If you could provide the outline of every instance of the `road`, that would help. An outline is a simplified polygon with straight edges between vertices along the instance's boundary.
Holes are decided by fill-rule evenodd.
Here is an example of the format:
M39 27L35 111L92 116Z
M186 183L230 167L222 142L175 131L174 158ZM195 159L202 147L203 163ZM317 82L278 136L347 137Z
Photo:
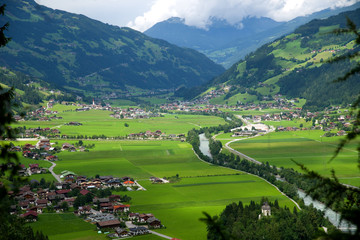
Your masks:
M50 172L59 183L62 182L60 178L57 174L55 174L53 170L56 165L56 163L48 161L49 160L44 160L47 162L51 163L52 165L49 169Z

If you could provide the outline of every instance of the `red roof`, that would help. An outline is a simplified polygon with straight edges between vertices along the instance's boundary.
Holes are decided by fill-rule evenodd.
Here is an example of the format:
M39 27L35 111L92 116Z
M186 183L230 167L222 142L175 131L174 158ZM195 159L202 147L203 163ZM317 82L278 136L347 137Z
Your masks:
M37 215L37 212L33 211L28 211L30 212L26 212L26 213L21 215L21 217L33 216L37 217L38 213Z
M85 189L84 189L80 191L80 194L85 195L91 192Z
M132 181L125 181L124 184L134 184L134 182Z
M67 189L63 189L61 190L57 190L56 193L59 194L65 194L71 191L72 190Z

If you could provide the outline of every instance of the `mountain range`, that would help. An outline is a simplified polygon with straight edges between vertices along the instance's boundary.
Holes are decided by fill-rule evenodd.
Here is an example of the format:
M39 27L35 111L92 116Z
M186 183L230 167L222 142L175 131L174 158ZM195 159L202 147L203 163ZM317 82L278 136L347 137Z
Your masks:
M97 95L105 95L116 92L126 92L128 88L143 89L167 89L176 88L182 85L193 86L203 84L222 73L225 69L221 66L214 63L204 55L192 49L178 47L163 40L154 39L132 29L113 26L91 19L85 16L52 9L42 6L31 0L11 0L6 2L5 18L1 18L10 24L9 29L6 33L12 39L6 47L0 49L0 65L38 78L78 93L86 94L93 93Z
M254 17L249 17L245 18L238 24L232 25L224 20L213 18L211 20L212 24L206 29L202 29L192 26L185 25L185 19L175 18L171 18L165 21L157 23L152 27L144 32L147 35L156 38L163 39L179 46L191 48L200 51L217 63L221 64L227 68L261 46L295 30L298 27L314 19L322 19L347 11L354 10L360 7L360 3L357 3L352 6L332 9L327 9L311 14L307 16L299 17L287 22L277 22L269 18L262 17L258 18Z
M239 102L258 102L272 100L277 93L290 98L301 98L306 99L305 108L312 109L322 108L334 104L348 104L354 101L360 91L360 85L357 80L357 75L345 82L337 83L332 82L342 76L352 68L359 64L357 60L346 60L333 63L328 62L331 58L360 50L360 46L354 43L355 35L351 34L344 34L338 35L331 33L334 29L347 28L347 18L351 19L356 25L360 27L360 7L359 9L342 13L322 20L314 20L298 28L292 33L262 46L255 51L236 63L223 74L216 78L205 87L189 90L182 89L177 93L184 96L188 93L193 93L192 97L202 91L209 89L229 89L226 95L213 99L212 103L223 103L235 104Z

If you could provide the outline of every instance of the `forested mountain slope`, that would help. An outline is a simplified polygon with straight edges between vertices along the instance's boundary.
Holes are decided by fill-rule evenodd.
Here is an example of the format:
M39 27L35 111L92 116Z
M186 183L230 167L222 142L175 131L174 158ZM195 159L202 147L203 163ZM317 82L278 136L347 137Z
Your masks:
M277 22L269 18L261 17L249 17L245 18L238 24L232 25L224 20L214 18L210 19L211 23L206 30L191 26L186 25L185 20L178 18L171 18L165 21L157 23L152 27L144 32L149 36L165 40L178 46L187 47L197 50L205 54L214 61L228 68L233 64L243 58L248 54L261 46L295 30L298 27L314 19L321 19L338 14L342 12L354 10L360 7L360 3L357 3L352 6L332 9L327 9L305 16L299 17L287 22Z
M7 35L13 39L8 45L0 50L0 66L5 66L55 84L66 87L74 91L82 92L86 91L107 94L118 91L124 91L129 86L145 89L166 89L175 88L181 85L194 86L205 83L223 72L224 68L214 63L204 55L199 53L194 50L181 48L170 44L162 40L154 39L129 28L121 28L102 23L84 16L52 9L39 5L32 0L11 0L6 2L5 19L10 25Z
M314 20L296 29L295 32L272 42L261 47L241 61L238 62L223 74L215 79L209 86L220 88L226 86L232 86L223 101L235 98L239 98L246 93L255 96L258 102L264 99L270 100L272 96L278 93L285 95L292 98L305 98L307 101L305 107L310 108L324 107L330 104L347 104L352 102L360 90L360 83L355 79L359 76L354 76L345 83L333 83L331 82L351 69L355 63L348 60L342 62L330 64L326 60L339 55L348 53L359 50L359 46L354 46L354 35L335 35L329 32L335 29L340 28L346 28L346 17L349 17L358 26L360 26L360 9L344 13L322 20Z

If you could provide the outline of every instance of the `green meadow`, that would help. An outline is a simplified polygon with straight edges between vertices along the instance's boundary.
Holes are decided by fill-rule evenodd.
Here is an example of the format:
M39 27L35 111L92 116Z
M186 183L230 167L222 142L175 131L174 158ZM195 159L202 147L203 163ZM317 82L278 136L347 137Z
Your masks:
M62 170L70 170L79 175L93 176L97 174L101 175L126 176L134 177L147 191L141 191L119 192L119 194L126 194L132 196L131 211L143 213L152 212L167 227L158 231L164 234L182 239L206 239L206 226L198 219L204 216L201 212L205 211L213 215L219 214L227 204L240 201L248 203L252 200L259 201L264 196L272 200L277 199L282 206L287 205L292 209L295 205L282 195L273 187L257 177L230 169L212 165L199 161L193 152L190 144L178 141L84 141L84 144L95 143L95 148L87 152L63 152L58 155L62 160L57 162L55 172L59 174ZM149 176L164 177L169 177L179 174L181 181L177 183L165 184L152 184L149 180Z
M242 140L232 143L230 146L235 149L262 162L268 162L272 165L300 170L300 169L292 160L305 165L309 169L314 170L325 176L330 176L333 168L341 182L357 186L360 186L360 174L357 168L357 157L358 155L356 150L357 142L347 144L336 158L331 160L339 142L344 137L320 137L325 133L322 131L308 131L284 132L274 132L260 137Z
M91 224L76 216L72 213L64 213L60 214L50 213L44 213L39 215L38 221L33 223L29 224L35 231L41 230L44 234L48 235L49 239L54 240L72 239L77 240L102 240L107 239L105 234L97 234L96 226Z
M42 122L36 121L17 122L13 127L26 126L26 128L35 128L40 126L43 128L47 127L52 128L56 128L60 130L62 135L85 135L89 136L98 135L104 135L109 137L120 136L124 136L128 134L135 133L160 130L164 133L169 134L186 134L190 129L195 128L215 126L225 123L224 119L212 116L172 114L163 114L163 117L156 117L148 119L116 119L109 116L113 112L100 110L93 110L82 112L71 111L75 106L68 106L59 105L54 109L59 109L59 113L55 115L63 117L63 119ZM84 125L79 126L70 126L65 124L72 121L79 122ZM124 127L126 122L129 127Z

